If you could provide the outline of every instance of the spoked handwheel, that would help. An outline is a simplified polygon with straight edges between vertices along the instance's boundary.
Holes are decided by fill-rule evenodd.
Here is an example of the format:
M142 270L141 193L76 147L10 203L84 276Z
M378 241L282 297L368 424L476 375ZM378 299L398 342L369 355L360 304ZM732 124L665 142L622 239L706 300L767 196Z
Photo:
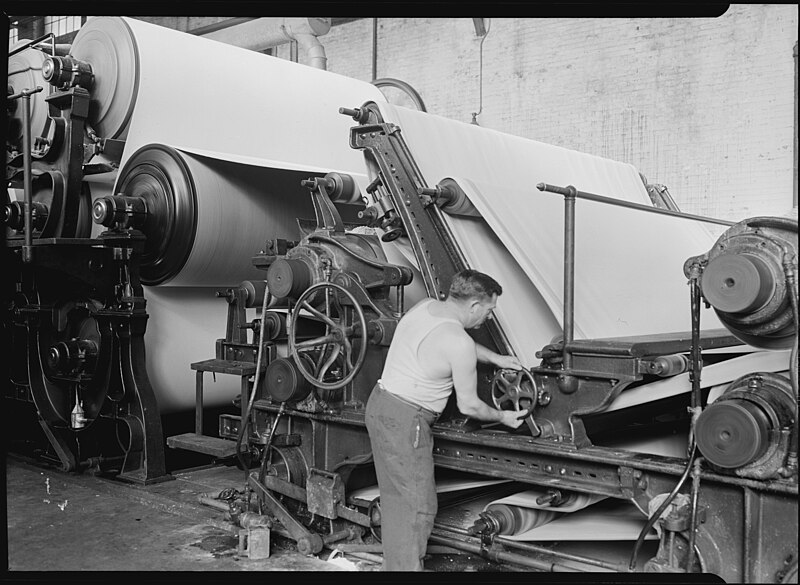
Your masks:
M318 388L329 390L341 388L351 382L364 364L367 346L367 326L363 310L353 295L342 286L329 282L323 282L312 286L302 293L290 315L288 342L290 354L303 377ZM296 342L297 325L302 311L306 311L326 325L325 335L313 339ZM333 365L338 362L342 365L342 375L337 381L324 381ZM355 358L354 341L358 342L358 354ZM342 297L350 302L345 307L341 304ZM314 364L313 372L309 370L309 362ZM312 360L301 359L301 354L304 354Z
M491 393L494 406L501 410L513 410L520 411L520 418L524 417L526 422L533 436L538 436L541 432L534 422L532 416L538 400L538 393L534 379L530 371L524 368L520 370L501 369L497 372L492 381Z

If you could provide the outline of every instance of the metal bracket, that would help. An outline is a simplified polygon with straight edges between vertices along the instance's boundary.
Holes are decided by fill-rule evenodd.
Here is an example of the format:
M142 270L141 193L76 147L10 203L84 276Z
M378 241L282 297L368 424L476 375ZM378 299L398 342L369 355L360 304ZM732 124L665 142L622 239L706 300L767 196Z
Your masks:
M306 483L307 501L309 512L334 520L338 517L337 506L345 501L345 494L344 485L340 475L320 469L311 468Z

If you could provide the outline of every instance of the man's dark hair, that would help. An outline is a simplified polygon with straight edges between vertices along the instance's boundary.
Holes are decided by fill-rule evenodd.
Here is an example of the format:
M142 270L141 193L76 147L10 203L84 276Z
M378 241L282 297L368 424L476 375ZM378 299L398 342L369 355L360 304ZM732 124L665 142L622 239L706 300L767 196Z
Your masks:
M454 275L449 290L449 297L460 300L465 300L474 299L483 302L490 300L493 295L502 295L502 286L491 277L476 270L468 269L460 272Z

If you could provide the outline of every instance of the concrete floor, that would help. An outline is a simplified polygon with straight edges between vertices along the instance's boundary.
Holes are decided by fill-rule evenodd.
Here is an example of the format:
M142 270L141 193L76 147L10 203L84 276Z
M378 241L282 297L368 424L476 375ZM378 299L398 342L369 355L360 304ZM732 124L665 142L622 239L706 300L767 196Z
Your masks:
M286 542L274 541L269 559L253 560L237 554L238 540L235 527L224 519L225 513L196 503L198 494L231 487L242 487L242 472L234 468L175 473L176 480L145 488L130 486L91 476L67 475L8 457L6 468L8 547L8 568L10 572L25 571L338 571L346 570L325 560L331 551L324 551L317 557L306 557L295 550Z
M345 563L329 562L332 551L326 548L314 557L297 553L293 542L273 533L269 558L255 561L238 553L238 529L226 517L226 513L198 503L199 494L217 494L225 488L241 489L244 484L244 473L234 466L216 466L171 472L175 480L147 486L134 486L89 474L67 474L9 454L6 460L7 566L10 575L29 576L27 572L120 571L220 572L231 571L376 571L379 557L367 555L368 560L347 554ZM431 554L426 561L426 569L435 572L504 572L509 570L470 554Z
M7 569L7 576L37 580L49 572L94 572L99 579L102 572L137 571L178 572L199 576L198 572L298 571L309 572L332 571L376 571L381 557L374 555L359 556L348 555L343 563L329 561L332 551L326 548L314 557L297 553L294 542L272 532L269 559L253 560L238 552L238 530L223 511L200 504L197 497L202 494L216 494L227 488L243 489L245 474L233 465L218 465L171 472L175 480L147 486L135 486L89 474L68 474L10 454L6 459ZM494 583L521 569L495 564L469 553L452 554L446 552L426 556L426 571L441 573L482 573ZM452 526L468 526L493 496L486 496L486 503L479 499L440 509L439 519ZM642 554L653 555L653 549Z

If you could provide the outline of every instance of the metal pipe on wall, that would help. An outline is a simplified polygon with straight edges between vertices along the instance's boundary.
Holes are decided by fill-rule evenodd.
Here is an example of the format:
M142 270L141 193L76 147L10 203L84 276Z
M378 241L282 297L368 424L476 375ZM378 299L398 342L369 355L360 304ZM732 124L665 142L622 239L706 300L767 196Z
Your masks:
M793 49L793 53L795 69L795 94L794 99L795 103L794 116L794 166L793 177L793 207L797 209L798 203L798 127L797 123L798 95L798 42L796 41Z
M377 79L377 43L378 39L377 28L377 17L373 17L372 30L372 79L373 81Z
M248 49L258 51L296 41L300 47L304 48L308 56L310 66L325 70L327 61L324 48L318 38L328 33L331 27L331 18L309 18L291 17L289 18L259 18L248 21L203 35L206 38Z

